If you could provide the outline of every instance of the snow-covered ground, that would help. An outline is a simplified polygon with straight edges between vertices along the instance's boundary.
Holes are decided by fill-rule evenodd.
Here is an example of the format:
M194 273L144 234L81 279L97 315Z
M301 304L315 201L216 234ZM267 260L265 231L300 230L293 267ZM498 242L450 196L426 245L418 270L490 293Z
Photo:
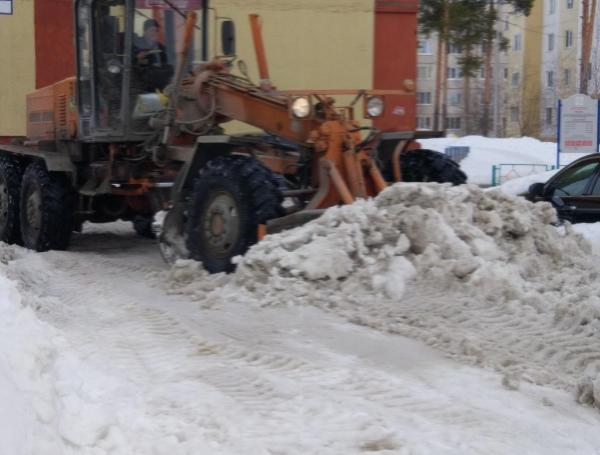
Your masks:
M598 225L554 227L555 215L549 204L534 205L503 190L484 191L473 185L452 188L433 184L401 184L388 189L375 200L333 209L317 220L296 230L268 237L249 252L232 275L207 275L198 264L184 260L171 269L162 262L155 242L136 237L130 224L87 225L68 252L34 253L15 246L0 245L0 455L261 454L600 454L600 229Z

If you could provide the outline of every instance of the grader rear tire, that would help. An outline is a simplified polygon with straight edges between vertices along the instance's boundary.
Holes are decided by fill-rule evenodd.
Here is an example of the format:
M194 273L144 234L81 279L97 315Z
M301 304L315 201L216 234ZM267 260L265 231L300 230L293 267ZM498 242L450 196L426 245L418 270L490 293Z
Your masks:
M198 173L187 211L186 236L186 245L191 258L202 262L205 269L212 273L231 272L236 268L232 261L233 257L244 254L257 240L258 226L269 220L283 215L284 211L281 205L283 199L278 182L271 171L255 159L244 156L224 156L212 160Z
M461 170L459 165L444 154L430 150L422 149L405 152L400 157L400 164L402 176L402 180L406 182L427 182L450 183L454 185L458 185L466 183L467 177L465 173Z
M74 226L73 201L73 192L68 178L63 173L50 173L43 162L33 162L26 168L22 181L20 200L20 217L21 233L24 245L28 248L39 252L51 250L63 250L68 248Z
M17 244L21 243L20 223L19 214L19 206L21 187L21 183L23 172L22 168L19 162L11 157L6 155L0 155L0 241L10 244Z

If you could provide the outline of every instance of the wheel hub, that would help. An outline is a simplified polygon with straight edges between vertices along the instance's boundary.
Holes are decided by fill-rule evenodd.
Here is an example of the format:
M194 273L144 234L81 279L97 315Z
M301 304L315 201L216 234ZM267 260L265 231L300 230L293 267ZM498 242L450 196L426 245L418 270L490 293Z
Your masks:
M220 213L214 213L212 217L211 224L211 232L213 236L219 236L223 234L225 230L225 221L223 215Z
M219 192L211 199L206 207L202 232L209 250L217 257L226 257L235 246L239 238L240 232L240 226L239 213L236 201L230 194L223 192Z

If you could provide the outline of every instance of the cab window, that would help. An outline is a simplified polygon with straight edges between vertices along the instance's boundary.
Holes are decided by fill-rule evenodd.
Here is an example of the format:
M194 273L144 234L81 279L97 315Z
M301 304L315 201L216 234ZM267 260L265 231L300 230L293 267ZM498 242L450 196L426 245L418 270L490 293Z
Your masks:
M96 117L97 125L100 129L109 130L116 132L122 129L123 122L122 117L122 93L124 57L125 0L97 0L94 4L95 62L96 77L98 88L96 94Z
M557 196L576 196L585 194L585 192L598 167L598 162L588 163L583 163L567 171L556 180L552 185L552 195Z

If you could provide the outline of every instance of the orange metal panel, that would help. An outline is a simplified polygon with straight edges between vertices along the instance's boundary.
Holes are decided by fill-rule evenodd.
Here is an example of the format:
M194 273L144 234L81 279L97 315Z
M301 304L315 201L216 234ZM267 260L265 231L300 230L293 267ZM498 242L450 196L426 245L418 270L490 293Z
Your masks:
M374 88L382 90L410 90L411 94L403 95L395 95L386 97L386 108L383 116L374 120L374 125L383 130L412 131L416 130L416 95L414 91L416 80L417 52L417 22L418 0L377 0L375 11L374 64Z
M54 91L52 85L35 91L27 95L27 138L33 141L46 140L54 140L54 117L53 113L54 107Z
M70 139L76 137L77 119L77 114L75 92L75 84L76 80L74 77L63 80L53 85L54 93L54 118L55 122L56 138L60 140Z
M75 78L73 77L35 91L27 95L27 138L32 141L64 140L76 137L77 115L75 93Z
M252 34L255 50L259 72L260 81L267 81L270 79L265 49L262 34L262 26L260 21L260 17L256 14L250 14L249 16Z

